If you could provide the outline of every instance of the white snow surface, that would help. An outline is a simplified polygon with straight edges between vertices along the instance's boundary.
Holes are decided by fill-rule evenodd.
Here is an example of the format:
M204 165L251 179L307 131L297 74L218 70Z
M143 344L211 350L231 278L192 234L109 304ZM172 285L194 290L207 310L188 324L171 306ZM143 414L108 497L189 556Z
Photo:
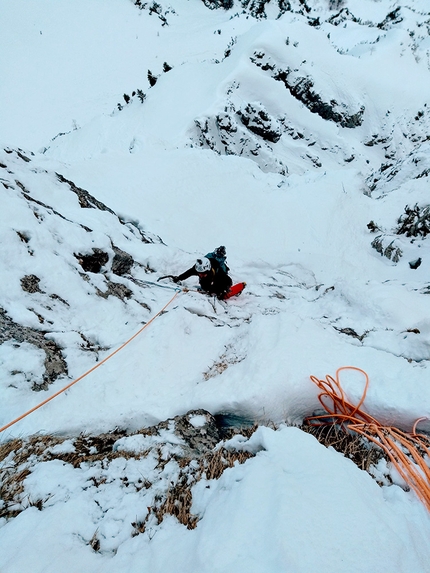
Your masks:
M348 459L295 427L320 407L311 375L322 378L349 364L366 371L371 381L363 408L382 423L409 431L419 417L421 431L430 431L430 238L396 233L406 206L427 208L430 171L430 10L427 0L292 0L284 13L273 0L259 19L252 12L253 3L234 1L232 9L210 9L201 0L137 3L127 0L2 0L0 8L0 193L0 272L0 428L96 367L89 375L0 434L0 445L36 434L66 438L52 452L73 453L73 437L122 429L131 432L197 409L242 417L262 424L250 439L236 437L227 445L255 453L254 457L225 471L218 480L202 479L193 486L192 512L199 520L191 531L171 516L133 536L132 523L144 519L155 495L168 489L181 472L173 460L160 469L153 455L75 466L60 460L30 462L19 515L0 519L0 573L116 572L301 573L430 572L430 516L421 501L398 480L382 485ZM183 283L186 293L162 275L178 275L220 244L226 246L232 280L248 283L243 294L224 303L198 292L193 278ZM138 434L117 440L116 452L143 452L162 441L163 456L178 452L182 442L168 427L158 438ZM350 401L359 402L365 381L357 372L343 371L342 384ZM49 377L44 341L61 353L64 369ZM99 270L85 270L81 263L95 248L107 254ZM124 274L114 272L115 256L122 251L133 257L134 265ZM189 418L193 428L205 427L203 414ZM306 84L319 104L319 113L306 98ZM104 363L97 365L148 324L146 328ZM153 484L147 491L136 485L141 478ZM345 118L356 117L356 126L341 125ZM96 532L101 547L90 546ZM159 79L150 86L148 70ZM30 500L43 500L41 511Z

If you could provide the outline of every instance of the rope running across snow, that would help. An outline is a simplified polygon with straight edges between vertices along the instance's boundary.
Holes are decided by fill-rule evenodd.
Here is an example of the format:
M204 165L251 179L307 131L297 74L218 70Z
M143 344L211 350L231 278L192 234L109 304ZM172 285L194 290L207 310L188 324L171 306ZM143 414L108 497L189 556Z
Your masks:
M156 318L162 314L165 310L173 301L179 293L181 291L177 290L171 299L165 304L163 308L154 315L145 325L118 348L83 374L49 397L12 421L0 428L0 433L4 431L32 413L46 404L67 390L88 375L101 366L121 350L134 339L153 322Z

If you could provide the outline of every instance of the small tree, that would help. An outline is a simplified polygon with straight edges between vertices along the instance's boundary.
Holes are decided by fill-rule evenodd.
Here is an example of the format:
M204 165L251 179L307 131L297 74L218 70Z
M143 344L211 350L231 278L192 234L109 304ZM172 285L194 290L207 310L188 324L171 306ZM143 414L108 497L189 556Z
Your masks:
M420 208L416 203L413 208L405 205L405 213L400 216L398 220L399 226L397 230L397 234L404 234L408 237L416 237L420 235L424 237L430 233L430 206Z
M152 70L148 70L147 76L148 80L149 83L152 88L156 83L158 79L151 71Z
M138 89L136 91L137 96L139 99L142 104L145 101L146 97L146 95L142 90Z

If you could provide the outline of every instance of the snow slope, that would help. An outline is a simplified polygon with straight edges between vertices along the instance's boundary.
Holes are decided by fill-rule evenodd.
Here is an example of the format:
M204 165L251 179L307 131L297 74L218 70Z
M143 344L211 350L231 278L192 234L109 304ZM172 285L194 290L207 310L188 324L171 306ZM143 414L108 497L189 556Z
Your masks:
M2 433L2 444L37 434L56 437L58 457L33 456L18 464L12 452L2 461L4 485L12 469L26 471L13 508L5 497L0 525L0 571L52 571L295 571L428 571L430 521L427 510L390 467L373 469L381 485L343 456L288 424L298 424L320 407L310 375L325 376L348 364L364 369L371 379L364 408L382 423L409 430L421 416L420 429L430 431L428 239L425 232L428 182L430 13L425 1L364 0L288 2L237 2L228 10L209 2L133 3L127 0L21 3L5 0L0 9L4 32L0 40L1 221L0 348L0 426L5 425L95 366L124 343L168 303L166 311L120 351L77 384ZM73 465L63 456L75 450L78 434L131 433L198 409L245 418L263 424L249 439L236 437L226 447L252 452L253 457L224 471L219 479L203 478L193 483L193 462L183 472L176 456L182 446L170 427L144 446L160 448L160 454ZM233 280L247 281L245 293L226 304L201 295L190 278L186 293L161 276L183 272L200 255L224 243ZM191 531L171 515L158 523L149 509L185 476L192 486L192 512L199 520ZM347 371L341 378L350 400L358 402L363 392L363 377ZM398 233L406 207L417 208L414 221L424 225L416 236ZM131 451L140 448L138 434L124 439ZM147 524L137 536L131 523Z

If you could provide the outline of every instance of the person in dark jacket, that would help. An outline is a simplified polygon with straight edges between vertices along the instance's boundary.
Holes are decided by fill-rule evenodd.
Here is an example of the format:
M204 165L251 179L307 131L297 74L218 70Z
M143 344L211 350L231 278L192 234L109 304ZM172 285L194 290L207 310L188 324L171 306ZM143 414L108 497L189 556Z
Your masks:
M187 279L192 276L198 276L199 282L201 289L210 294L214 294L221 300L229 290L232 285L232 280L224 268L229 269L224 265L223 265L215 258L206 256L198 259L197 260L193 267L178 276L173 277L173 281L176 283Z

